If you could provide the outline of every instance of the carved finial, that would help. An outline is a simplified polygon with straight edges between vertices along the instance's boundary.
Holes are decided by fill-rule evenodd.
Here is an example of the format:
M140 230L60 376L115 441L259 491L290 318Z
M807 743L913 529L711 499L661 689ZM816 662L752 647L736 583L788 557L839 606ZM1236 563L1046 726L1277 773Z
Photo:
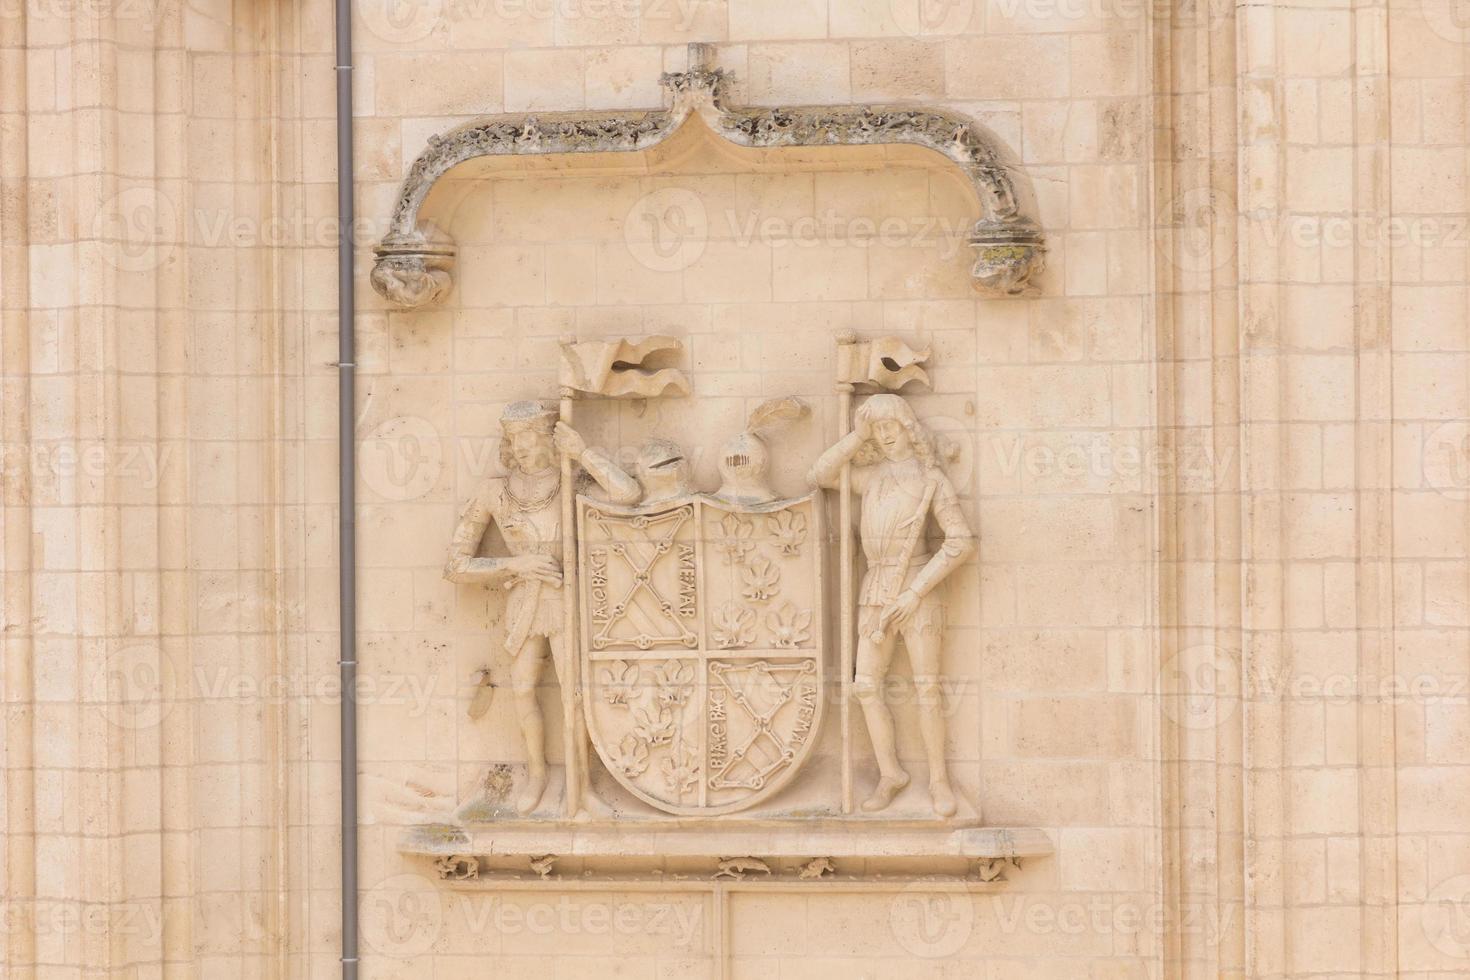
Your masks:
M713 44L695 42L688 45L688 66L685 72L667 72L661 75L660 83L676 96L693 97L697 102L706 101L711 104L717 104L721 95L721 88L729 74L722 69L714 67L715 51Z
M688 45L688 70L692 71L699 70L708 70L714 67L715 50L713 45L702 42L693 42Z

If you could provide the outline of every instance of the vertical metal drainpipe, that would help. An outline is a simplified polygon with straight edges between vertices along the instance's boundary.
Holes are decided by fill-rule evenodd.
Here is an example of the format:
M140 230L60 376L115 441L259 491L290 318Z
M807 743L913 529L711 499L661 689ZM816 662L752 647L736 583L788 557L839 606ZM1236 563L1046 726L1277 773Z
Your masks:
M339 236L338 251L339 431L339 575L340 633L339 664L341 688L340 725L342 980L358 978L358 872L356 648L355 391L354 218L352 23L350 0L335 0L337 164Z

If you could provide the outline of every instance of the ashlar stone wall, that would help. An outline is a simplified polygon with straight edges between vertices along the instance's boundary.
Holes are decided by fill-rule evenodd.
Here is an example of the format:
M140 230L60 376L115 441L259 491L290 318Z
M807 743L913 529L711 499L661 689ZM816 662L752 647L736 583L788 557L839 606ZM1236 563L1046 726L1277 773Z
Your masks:
M1470 649L1470 338L1466 324L1466 34L1450 0L1272 5L930 0L366 0L356 6L362 863L364 977L554 977L1449 977L1470 963L1466 657ZM17 978L338 976L335 190L331 8L323 4L134 0L78 5L34 1L0 10L0 412L4 435L4 972ZM501 604L440 575L450 531L477 478L498 471L495 419L509 400L555 396L556 340L668 333L683 339L694 399L579 406L588 440L617 451L655 432L683 440L708 486L715 447L763 397L799 393L815 414L779 438L778 490L798 492L806 464L836 435L833 340L844 329L933 345L933 389L911 403L961 448L953 472L981 548L947 585L946 689L955 780L995 824L1043 828L1056 851L980 891L942 883L711 893L704 867L669 859L664 883L596 887L569 858L560 883L499 890L451 885L395 846L400 829L462 802L494 761L519 761L518 731L504 711L466 718L473 670L503 671ZM366 276L405 171L433 135L484 114L658 107L660 72L685 69L688 41L712 42L736 104L915 102L973 116L1008 146L1034 197L1049 249L1035 295L993 300L971 290L964 236L981 207L952 165L920 149L739 150L695 130L646 155L462 169L437 186L422 214L458 243L454 290L435 308L401 312L374 294Z

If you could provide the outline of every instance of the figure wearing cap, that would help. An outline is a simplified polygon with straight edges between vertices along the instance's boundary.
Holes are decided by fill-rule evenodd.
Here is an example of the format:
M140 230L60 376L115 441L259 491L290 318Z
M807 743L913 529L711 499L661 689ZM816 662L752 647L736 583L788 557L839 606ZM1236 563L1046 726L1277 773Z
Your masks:
M617 467L605 453L587 446L579 434L538 401L516 401L502 413L500 459L509 475L486 479L461 516L450 547L444 577L459 584L499 585L507 590L505 647L512 657L512 690L518 719L526 745L529 779L516 801L517 812L528 815L539 803L547 783L544 723L536 692L549 651L560 683L568 684L576 667L563 634L564 610L560 557L562 553L559 452L581 465L576 477L582 492L598 489L616 504L636 504L642 494L638 482ZM566 749L579 755L583 800L589 796L587 734L579 711L574 719L576 744ZM510 554L504 557L479 556L483 540L492 523L498 526Z
M867 568L857 596L857 649L854 692L863 710L880 773L879 784L862 806L865 811L883 810L910 781L896 753L893 717L882 696L897 637L901 635L910 660L920 716L920 728L930 767L929 787L934 809L941 816L952 816L957 808L944 757L944 723L940 679L943 609L933 589L968 557L975 548L975 537L960 509L954 487L938 464L934 441L902 397L887 393L874 395L857 410L855 430L823 453L813 466L808 478L816 487L836 488L845 462L852 461L852 488L861 495L859 539ZM928 549L931 522L943 538L935 550Z

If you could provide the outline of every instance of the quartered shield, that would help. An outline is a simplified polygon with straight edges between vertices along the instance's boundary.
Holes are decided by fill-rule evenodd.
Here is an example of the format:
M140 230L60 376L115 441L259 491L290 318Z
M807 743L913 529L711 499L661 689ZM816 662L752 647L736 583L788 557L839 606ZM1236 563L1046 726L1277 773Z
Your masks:
M821 551L821 512L816 494L755 506L734 505L702 494L649 507L625 507L578 496L580 636L585 713L592 742L609 771L635 796L669 813L691 815L726 813L748 807L775 793L795 775L813 748L822 714L824 598Z

